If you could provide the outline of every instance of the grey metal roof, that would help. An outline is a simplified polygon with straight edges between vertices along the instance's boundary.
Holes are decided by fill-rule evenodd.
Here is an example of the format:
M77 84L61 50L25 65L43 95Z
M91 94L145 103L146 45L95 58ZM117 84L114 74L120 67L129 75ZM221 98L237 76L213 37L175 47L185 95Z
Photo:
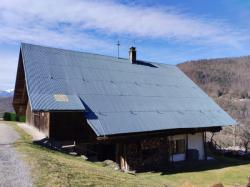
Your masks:
M31 105L33 111L42 110L52 111L53 110L83 110L89 124L98 136L169 129L207 127L229 125L237 123L210 98L180 70L176 66L157 63L144 62L140 61L140 64L131 64L128 59L118 59L114 57L93 54L60 49L44 47L30 44L21 44L21 52L23 57L28 93ZM56 101L55 95L63 96L67 96L67 102Z

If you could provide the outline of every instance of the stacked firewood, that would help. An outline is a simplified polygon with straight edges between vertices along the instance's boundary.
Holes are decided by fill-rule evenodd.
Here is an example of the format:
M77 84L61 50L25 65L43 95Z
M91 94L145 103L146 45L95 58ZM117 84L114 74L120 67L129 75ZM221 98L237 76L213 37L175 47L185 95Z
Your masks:
M144 150L150 149L159 148L159 146L163 145L168 143L168 138L166 137L153 137L155 138L146 139L142 140L141 143L141 148Z
M137 143L129 144L127 146L127 161L129 165L131 170L137 170L150 168L155 167L155 169L163 165L164 164L165 166L168 161L169 155L169 142L167 137L154 137L156 138L145 139Z

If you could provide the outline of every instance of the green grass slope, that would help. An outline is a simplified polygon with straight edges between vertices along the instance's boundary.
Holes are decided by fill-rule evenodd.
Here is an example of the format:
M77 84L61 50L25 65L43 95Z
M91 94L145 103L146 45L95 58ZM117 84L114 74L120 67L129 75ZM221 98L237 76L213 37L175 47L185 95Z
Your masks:
M112 170L111 168L105 167L100 163L94 163L86 161L78 157L68 155L47 149L32 143L30 135L28 135L13 122L7 122L11 125L18 131L21 137L15 144L15 147L17 151L21 152L25 160L31 168L32 177L34 181L34 186L51 186L55 187L60 186L119 186L147 186L151 187L158 186L167 187L191 186L190 184L197 187L205 187L220 182L229 187L238 186L245 186L247 181L247 177L250 173L250 162L222 157L217 157L218 161L213 163L194 163L187 165L184 169L177 166L169 171L163 172L150 172L137 174L136 176Z

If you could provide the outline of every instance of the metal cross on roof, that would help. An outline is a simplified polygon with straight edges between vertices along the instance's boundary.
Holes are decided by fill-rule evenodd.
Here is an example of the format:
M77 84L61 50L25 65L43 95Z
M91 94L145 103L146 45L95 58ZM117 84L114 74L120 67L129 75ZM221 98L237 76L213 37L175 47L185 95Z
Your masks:
M120 43L118 39L116 46L117 44L118 50L118 59L119 57L119 51Z

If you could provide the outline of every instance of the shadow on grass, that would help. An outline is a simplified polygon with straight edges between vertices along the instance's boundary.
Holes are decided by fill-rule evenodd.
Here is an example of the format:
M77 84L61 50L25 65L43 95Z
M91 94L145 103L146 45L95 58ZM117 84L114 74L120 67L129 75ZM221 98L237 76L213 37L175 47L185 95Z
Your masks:
M229 167L244 165L250 164L250 159L246 160L247 159L236 158L225 156L221 154L209 152L208 156L214 158L213 160L190 161L176 162L172 164L170 163L167 167L159 169L151 172L157 172L162 174L160 175L165 175L181 173L194 172L205 171L217 169L221 169Z
M210 170L221 169L229 167L244 165L246 165L250 164L250 159L237 158L228 156L224 156L223 154L212 152L209 149L208 153L208 157L212 158L214 159L206 160L187 161L183 161L171 163L166 164L166 165L162 164L162 167L158 168L152 168L153 166L150 168L144 169L140 171L137 171L137 173L149 172L156 173L161 173L161 175L167 175L184 173L193 172L208 171Z
M62 147L61 144L58 143L50 140L51 139L45 138L44 139L33 141L33 144L38 145L45 148L55 151L57 151L65 153L65 151L60 147Z
M75 156L79 156L76 151L74 146L73 145L68 147L63 147L62 143L59 141L53 141L48 138L44 138L44 139L33 141L32 144L35 145L39 146L41 148L46 149L50 151L54 151L60 153L62 153L68 155Z

